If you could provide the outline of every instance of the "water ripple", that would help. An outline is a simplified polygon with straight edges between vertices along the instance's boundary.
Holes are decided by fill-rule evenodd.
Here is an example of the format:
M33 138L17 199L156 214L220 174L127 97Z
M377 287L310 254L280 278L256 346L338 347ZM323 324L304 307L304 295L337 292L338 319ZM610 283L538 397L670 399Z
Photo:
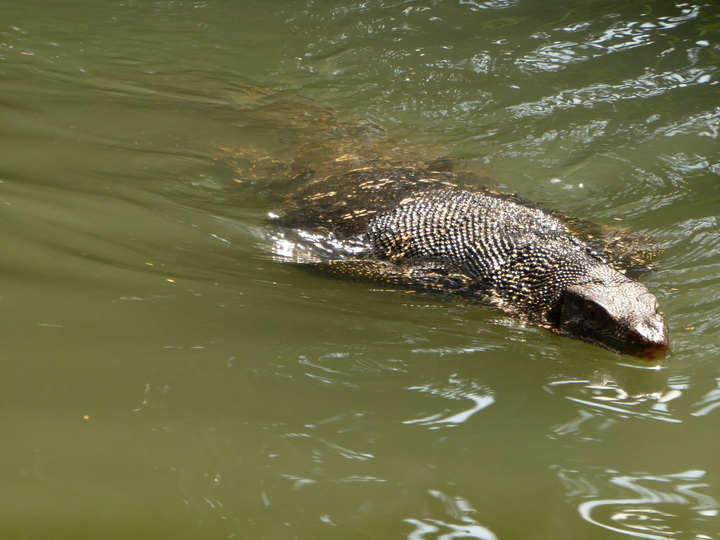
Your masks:
M519 69L530 72L557 71L569 65L614 53L654 44L655 40L654 33L664 32L683 23L696 19L700 12L699 6L690 6L681 10L681 14L673 17L661 17L654 21L625 21L617 22L599 32L591 32L585 41L575 41L561 40L539 47L534 51L516 60L515 64ZM560 32L577 34L586 30L591 31L593 25L589 23L576 23L559 29ZM543 33L533 36L537 38L550 37L550 34Z
M431 429L437 429L445 427L454 427L463 423L475 414L493 404L495 400L493 391L473 381L459 379L452 375L447 383L432 383L409 387L408 389L452 400L467 400L471 402L471 406L458 412L449 412L445 407L441 413L435 413L419 418L403 421L404 424L415 424L427 426Z
M709 391L698 401L692 406L697 408L691 413L694 416L705 416L719 408L720 408L720 378L715 379L716 386L717 387Z
M626 79L617 84L595 84L582 88L566 90L534 102L524 103L506 108L518 119L527 117L548 115L557 110L570 109L578 107L592 107L600 103L614 103L628 99L647 98L661 95L673 90L706 84L718 84L712 79L717 69L688 68L682 70L657 73L649 72L639 77L631 79Z
M686 116L682 121L675 122L657 129L656 134L671 137L680 134L686 135L691 134L717 139L720 132L720 106L710 110ZM714 172L718 173L717 168Z
M468 6L471 11L475 11L491 9L499 9L508 8L519 4L520 0L487 0L483 1L477 0L459 0L458 5Z
M716 499L701 492L711 486L704 480L706 470L689 470L672 474L625 473L615 470L604 470L593 475L591 470L584 473L570 469L558 469L558 476L566 489L568 498L576 502L579 514L586 521L601 528L638 538L657 540L683 535L688 538L687 524L692 522L695 526L693 539L711 539L716 531L716 519L720 509L720 505Z
M603 430L611 423L630 418L658 421L670 423L681 423L682 421L675 412L670 410L670 403L682 396L688 385L686 379L678 378L667 380L666 370L637 368L627 371L618 371L614 375L607 370L597 370L590 378L564 379L550 382L544 387L548 392L561 395L576 405L577 418L552 426L550 438L558 438L570 435L585 440L593 440L598 437L597 432Z
M442 504L445 513L449 514L449 520L431 519L420 519L410 518L403 520L416 528L406 536L410 540L418 540L464 538L472 538L480 540L497 540L497 536L489 529L483 526L472 516L478 513L467 500L462 497L449 495L437 490L429 490L429 495L434 499Z
M377 355L371 348L360 345L349 345L341 347L335 344L327 343L322 343L307 348L297 359L298 365L303 375L316 382L326 385L347 388L358 388L359 382L353 378L361 374L373 376L381 373L392 372L396 373L405 371L404 361ZM290 351L291 356L294 351ZM295 376L299 375L295 371Z
M672 285L671 292L675 306L674 310L679 322L684 325L685 332L677 336L676 341L697 354L707 353L715 356L716 343L705 345L697 344L697 335L701 333L716 334L720 327L720 308L718 292L720 264L717 259L717 254L720 249L720 234L718 230L719 219L715 215L688 219L662 230L663 236L669 239L667 251L668 255L663 261L662 273L666 282ZM697 209L702 212L715 211L701 206ZM709 204L716 204L709 198Z

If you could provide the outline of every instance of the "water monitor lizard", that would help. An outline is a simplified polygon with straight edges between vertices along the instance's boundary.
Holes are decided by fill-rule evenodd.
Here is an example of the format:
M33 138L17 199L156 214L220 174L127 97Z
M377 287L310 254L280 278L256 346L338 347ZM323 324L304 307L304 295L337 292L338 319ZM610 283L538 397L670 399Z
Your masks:
M656 298L645 286L612 265L623 267L622 254L611 249L610 234L592 234L578 221L509 195L480 188L470 175L454 172L443 164L405 161L377 151L377 135L371 126L350 127L331 122L322 137L317 137L298 154L306 156L304 165L295 167L274 221L284 232L275 238L294 261L337 275L374 280L405 287L443 291L477 297L529 322L627 354L648 358L660 357L669 346L668 333Z

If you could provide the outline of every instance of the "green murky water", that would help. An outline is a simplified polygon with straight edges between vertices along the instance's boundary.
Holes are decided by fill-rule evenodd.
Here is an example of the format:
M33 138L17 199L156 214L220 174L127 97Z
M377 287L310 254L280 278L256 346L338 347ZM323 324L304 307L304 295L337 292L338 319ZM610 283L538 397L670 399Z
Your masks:
M0 537L35 539L407 538L411 539L720 538L720 352L720 145L720 11L712 3L543 0L354 1L5 1L0 17L0 314L2 325L0 396ZM515 322L498 312L469 303L325 279L275 261L259 230L273 205L262 188L237 175L238 160L264 156L288 160L299 128L279 116L257 114L257 106L274 100L328 108L377 123L392 137L460 158L467 168L491 174L496 186L580 216L648 231L667 248L657 270L643 278L663 304L674 345L670 357L657 367Z

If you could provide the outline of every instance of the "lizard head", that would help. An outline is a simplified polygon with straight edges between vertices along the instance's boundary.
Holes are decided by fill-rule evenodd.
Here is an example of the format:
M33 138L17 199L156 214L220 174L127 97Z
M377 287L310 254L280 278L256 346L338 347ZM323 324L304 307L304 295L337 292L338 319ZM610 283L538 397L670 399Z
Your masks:
M596 343L618 352L650 360L663 357L669 346L668 332L656 298L643 284L626 279L609 281L598 279L583 283L570 285L563 293L560 304L558 326L559 330L575 337Z

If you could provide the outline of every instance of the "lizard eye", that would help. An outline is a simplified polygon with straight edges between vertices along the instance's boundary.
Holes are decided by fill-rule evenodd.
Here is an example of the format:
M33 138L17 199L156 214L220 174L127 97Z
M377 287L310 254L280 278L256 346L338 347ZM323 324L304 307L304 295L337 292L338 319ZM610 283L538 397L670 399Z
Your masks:
M592 303L586 303L585 308L585 312L586 318L591 325L596 325L600 322L601 318L601 312L599 307Z

